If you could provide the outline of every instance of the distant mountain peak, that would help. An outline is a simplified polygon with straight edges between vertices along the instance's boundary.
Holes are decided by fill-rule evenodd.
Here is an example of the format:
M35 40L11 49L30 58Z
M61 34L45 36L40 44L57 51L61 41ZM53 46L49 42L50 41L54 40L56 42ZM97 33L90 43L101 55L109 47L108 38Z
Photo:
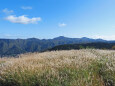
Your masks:
M28 38L28 40L38 40L40 39L34 38Z
M60 36L53 39L64 39L68 37Z
M68 37L60 36L58 37L56 38L66 38Z
M83 37L80 39L89 39L91 38Z

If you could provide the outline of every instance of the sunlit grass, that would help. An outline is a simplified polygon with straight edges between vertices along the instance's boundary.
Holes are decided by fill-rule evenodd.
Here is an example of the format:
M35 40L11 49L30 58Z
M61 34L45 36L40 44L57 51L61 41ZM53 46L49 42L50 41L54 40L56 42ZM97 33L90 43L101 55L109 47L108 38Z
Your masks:
M1 58L0 61L0 86L115 86L115 51L104 50L86 49L81 49L83 50L79 50L59 51L55 51L40 53L32 53L21 55L20 54L20 58Z

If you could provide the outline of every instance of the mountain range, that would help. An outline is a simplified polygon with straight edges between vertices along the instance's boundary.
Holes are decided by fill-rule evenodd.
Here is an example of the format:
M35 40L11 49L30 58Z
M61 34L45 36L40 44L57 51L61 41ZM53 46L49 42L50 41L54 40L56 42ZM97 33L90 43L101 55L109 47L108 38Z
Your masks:
M39 39L35 38L23 39L0 39L0 57L9 56L14 56L18 54L30 52L39 52L47 50L59 45L72 44L82 44L91 43L98 42L111 43L115 43L115 41L109 41L101 39L93 39L85 37L81 38L70 38L62 36L61 36L51 39Z

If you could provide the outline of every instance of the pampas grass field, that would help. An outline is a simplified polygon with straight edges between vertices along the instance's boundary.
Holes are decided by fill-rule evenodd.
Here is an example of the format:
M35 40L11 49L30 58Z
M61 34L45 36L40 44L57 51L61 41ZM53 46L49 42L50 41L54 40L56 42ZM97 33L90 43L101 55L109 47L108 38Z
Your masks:
M18 58L0 58L0 86L115 86L115 51L111 50L107 50L89 49L80 49L82 50L77 50L59 51L55 51L39 53L31 53L20 55L20 57Z

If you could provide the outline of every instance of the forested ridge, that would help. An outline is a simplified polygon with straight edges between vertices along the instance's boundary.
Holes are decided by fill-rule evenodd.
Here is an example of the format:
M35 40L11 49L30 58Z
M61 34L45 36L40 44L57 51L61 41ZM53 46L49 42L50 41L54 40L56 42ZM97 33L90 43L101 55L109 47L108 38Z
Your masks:
M111 42L109 41L108 41L100 39L92 39L84 37L82 38L69 38L61 36L59 37L57 37L53 39L39 39L35 38L23 39L0 39L0 55L1 57L6 56L14 56L18 54L30 52L37 52L44 51L48 49L52 49L54 47L60 45L64 45L65 47L65 44L81 44L87 43L100 42L107 42L105 43ZM111 41L112 42L114 43L114 41ZM71 46L75 47L73 45ZM105 47L106 49L106 46Z
M96 43L91 43L77 44L68 44L56 46L50 49L48 49L49 51L60 50L70 50L75 49L73 50L80 49L107 49L114 50L115 48L115 43L111 43L99 42L94 42Z

